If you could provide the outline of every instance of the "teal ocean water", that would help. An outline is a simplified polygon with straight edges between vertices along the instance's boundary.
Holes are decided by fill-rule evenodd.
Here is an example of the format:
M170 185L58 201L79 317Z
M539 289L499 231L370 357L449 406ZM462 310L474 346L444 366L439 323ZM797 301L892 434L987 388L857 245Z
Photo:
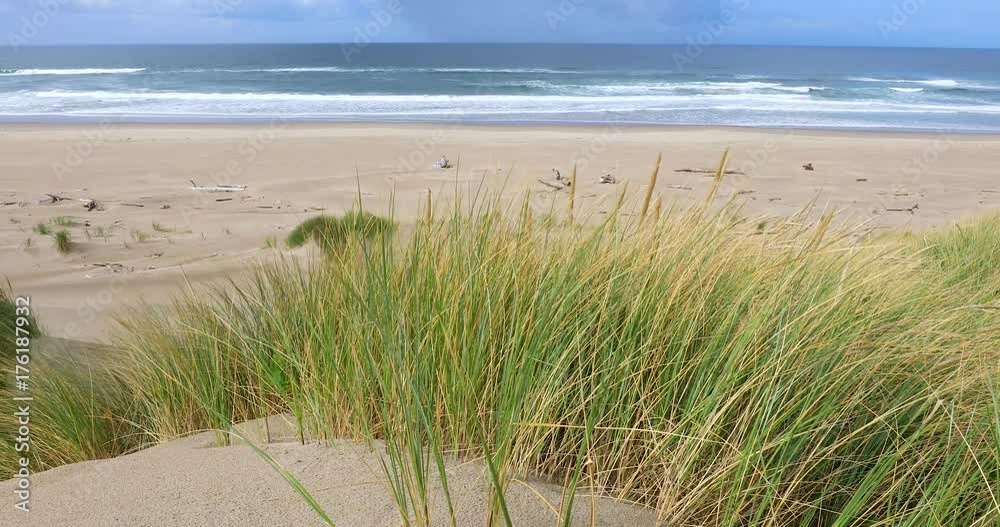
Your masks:
M839 129L931 130L1000 132L1000 50L752 47L712 47L697 51L680 46L378 44L357 48L329 45L246 45L31 47L0 51L0 119L24 121L117 119L136 121L228 121L273 119L340 121L460 121L474 123L607 123L809 127Z

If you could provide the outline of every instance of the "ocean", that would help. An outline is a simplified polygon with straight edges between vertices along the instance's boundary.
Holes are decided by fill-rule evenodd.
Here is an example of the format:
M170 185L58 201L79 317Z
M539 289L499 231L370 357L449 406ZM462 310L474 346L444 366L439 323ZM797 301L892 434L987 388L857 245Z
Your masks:
M0 49L0 120L15 121L123 120L128 121L227 121L284 119L308 121L399 121L493 123L615 123L977 132L1000 132L1000 50L775 47L586 45L373 44L364 46L304 45L228 45L29 47Z

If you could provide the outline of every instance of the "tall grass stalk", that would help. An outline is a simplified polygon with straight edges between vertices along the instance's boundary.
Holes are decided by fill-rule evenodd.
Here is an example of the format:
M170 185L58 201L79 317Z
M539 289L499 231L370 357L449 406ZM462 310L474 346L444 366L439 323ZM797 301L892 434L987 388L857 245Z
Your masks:
M570 191L568 203L569 203L569 214L568 218L570 223L573 223L575 214L575 202L577 187L577 165L574 163L570 183Z
M658 178L660 170L662 158L662 153L659 153L653 171L652 171L643 202L640 217L642 221L646 218Z

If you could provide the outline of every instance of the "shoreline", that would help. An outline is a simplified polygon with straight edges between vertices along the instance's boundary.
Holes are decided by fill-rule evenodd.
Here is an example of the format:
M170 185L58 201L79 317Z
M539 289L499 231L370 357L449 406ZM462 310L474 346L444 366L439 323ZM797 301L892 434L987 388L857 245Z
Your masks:
M0 128L7 126L46 126L50 127L98 125L104 123L121 126L230 126L237 127L256 126L276 122L284 122L286 126L334 127L338 126L387 127L426 127L447 126L477 128L522 128L577 129L618 127L628 129L668 130L673 129L734 131L781 132L809 132L829 134L929 135L939 136L943 135L985 137L1000 137L1000 130L981 130L954 128L855 127L840 127L785 125L733 125L658 123L607 121L481 121L472 119L406 120L380 119L382 120L311 118L275 116L224 117L209 117L196 119L163 117L159 118L135 118L120 116L54 116L40 119L0 116Z

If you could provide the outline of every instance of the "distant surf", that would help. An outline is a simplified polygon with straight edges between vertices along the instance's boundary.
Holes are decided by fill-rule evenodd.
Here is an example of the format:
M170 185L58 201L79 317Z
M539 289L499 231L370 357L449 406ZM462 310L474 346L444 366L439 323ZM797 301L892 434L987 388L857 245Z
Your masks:
M32 48L11 59L0 55L0 119L238 120L277 117L304 120L373 120L507 122L687 124L982 131L1000 132L1000 72L988 66L1000 60L1000 54L957 50L921 51L938 54L937 69L925 68L921 53L889 50L792 48L720 48L680 70L670 57L684 48L629 46L522 46L374 45L347 61L337 45L267 46L210 46L74 48Z
M66 69L22 69L0 70L0 75L15 76L56 75L101 75L140 73L146 68L86 68L78 69L68 68Z

